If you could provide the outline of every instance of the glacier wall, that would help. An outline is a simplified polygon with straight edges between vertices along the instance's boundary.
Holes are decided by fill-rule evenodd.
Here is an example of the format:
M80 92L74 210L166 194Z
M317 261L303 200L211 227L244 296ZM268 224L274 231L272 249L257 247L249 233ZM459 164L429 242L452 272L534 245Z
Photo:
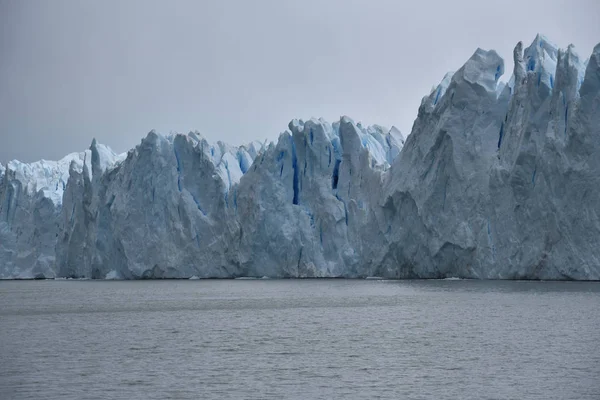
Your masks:
M65 277L121 279L260 276L279 277L344 277L526 279L600 279L600 44L584 63L571 46L562 51L540 34L526 50L519 42L514 51L514 70L509 82L501 82L505 63L495 52L478 49L460 69L447 75L421 103L411 134L405 139L396 128L364 127L345 116L333 125L321 119L293 120L275 143L254 142L241 147L209 143L198 133L164 136L151 131L137 147L120 156L94 141L88 150L68 156L58 162L12 163L0 167L0 278Z

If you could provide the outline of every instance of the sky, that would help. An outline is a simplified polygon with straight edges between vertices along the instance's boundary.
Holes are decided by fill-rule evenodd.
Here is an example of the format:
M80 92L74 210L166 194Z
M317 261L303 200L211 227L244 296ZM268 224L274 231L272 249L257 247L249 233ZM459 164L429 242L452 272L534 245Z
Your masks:
M161 133L199 131L210 141L221 140L236 145L255 140L276 140L292 118L322 117L332 122L345 114L364 124L396 125L405 135L409 134L422 97L450 71L458 70L477 48L494 49L506 60L506 81L512 70L512 51L518 40L528 45L539 31L563 49L572 42L584 60L600 40L600 0L506 0L499 2L476 0L431 1L371 0L175 0L171 1L137 0L0 0L0 162L16 159L27 162L43 159L58 159L71 152L85 150L94 138L121 153L135 146L152 128Z

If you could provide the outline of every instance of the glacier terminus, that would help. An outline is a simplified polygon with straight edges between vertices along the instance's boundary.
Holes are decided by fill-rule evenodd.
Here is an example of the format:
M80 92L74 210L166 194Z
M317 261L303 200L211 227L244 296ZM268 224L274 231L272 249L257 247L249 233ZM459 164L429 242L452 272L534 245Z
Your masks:
M514 69L510 78L503 82L504 60L494 51L478 49L460 69L448 75L422 100L411 133L405 138L395 127L365 126L345 116L333 124L321 119L293 120L275 143L253 142L240 146L209 142L199 133L162 135L151 130L138 146L121 155L93 140L89 149L54 162L43 160L29 164L13 161L0 166L0 278L82 278L103 279L277 277L339 277L432 278L600 280L600 43L587 60L580 58L573 46L561 50L540 34L526 49L520 42L514 49Z

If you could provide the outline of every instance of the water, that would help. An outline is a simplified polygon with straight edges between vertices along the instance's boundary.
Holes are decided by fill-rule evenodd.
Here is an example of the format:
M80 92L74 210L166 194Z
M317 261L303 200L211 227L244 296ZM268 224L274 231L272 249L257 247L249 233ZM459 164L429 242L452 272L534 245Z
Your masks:
M0 399L177 399L219 398L278 399L559 399L600 399L600 283L543 282L320 280L249 280L197 281L144 281L132 282L54 281L0 282Z

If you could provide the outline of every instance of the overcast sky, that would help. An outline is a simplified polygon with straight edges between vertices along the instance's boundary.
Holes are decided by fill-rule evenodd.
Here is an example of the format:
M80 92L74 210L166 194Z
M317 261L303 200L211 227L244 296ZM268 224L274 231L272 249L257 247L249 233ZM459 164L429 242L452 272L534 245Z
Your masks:
M497 2L477 0L432 1L370 0L253 0L175 1L125 0L120 1L0 0L0 161L54 159L88 147L93 137L121 153L136 145L152 128L163 133L198 130L210 140L240 144L256 139L275 140L292 118L324 117L332 122L344 114L366 124L395 125L408 135L422 97L450 70L457 70L477 48L494 49L506 60L506 80L512 71L512 50L519 39L528 45L540 31L562 48L572 42L583 59L588 58L594 45L600 42L600 0L526 0Z

